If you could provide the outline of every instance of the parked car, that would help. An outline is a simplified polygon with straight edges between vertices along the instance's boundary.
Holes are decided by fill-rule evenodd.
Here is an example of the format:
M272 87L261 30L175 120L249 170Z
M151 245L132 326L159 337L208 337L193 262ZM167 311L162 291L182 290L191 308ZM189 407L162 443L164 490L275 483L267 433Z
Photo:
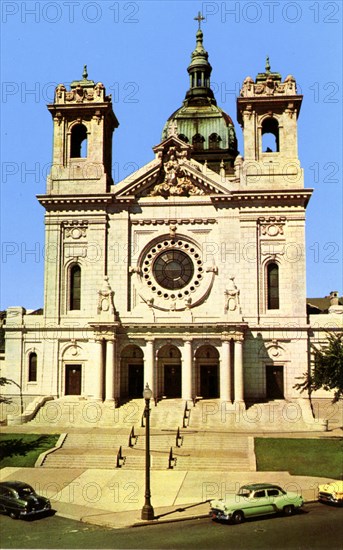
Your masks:
M296 493L291 492L287 492L277 485L264 483L243 485L236 494L220 500L213 500L209 503L211 507L210 514L213 520L218 520L231 521L234 523L241 523L246 518L274 514L281 512L287 515L291 515L304 504L303 498Z
M318 490L318 499L319 501L332 504L343 505L343 481L336 480L327 484L319 485Z
M40 513L51 510L51 504L48 498L37 495L32 487L25 483L18 481L7 481L0 483L0 511L9 514L13 519L31 517Z

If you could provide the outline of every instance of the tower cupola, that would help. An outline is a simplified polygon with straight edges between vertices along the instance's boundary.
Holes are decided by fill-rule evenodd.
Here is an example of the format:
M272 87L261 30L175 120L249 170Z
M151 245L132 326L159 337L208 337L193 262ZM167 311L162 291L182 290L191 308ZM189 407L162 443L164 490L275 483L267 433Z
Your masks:
M201 28L201 23L204 19L199 11L198 16L194 18L200 24L196 33L196 46L191 55L191 62L187 69L190 81L190 86L187 92L182 106L169 117L163 129L162 140L174 134L183 141L192 145L191 157L200 162L207 165L211 170L226 176L232 175L234 171L233 167L235 158L238 154L236 137L233 123L231 117L218 106L210 84L210 79L212 68L208 60L209 56L203 45L203 32Z
M208 60L208 54L203 45L203 33L201 29L201 21L204 20L199 11L198 16L194 19L199 21L199 27L196 36L196 47L191 56L191 62L187 69L190 77L190 88L186 94L187 104L199 104L204 98L216 104L213 92L210 87L210 77L212 70L212 68Z

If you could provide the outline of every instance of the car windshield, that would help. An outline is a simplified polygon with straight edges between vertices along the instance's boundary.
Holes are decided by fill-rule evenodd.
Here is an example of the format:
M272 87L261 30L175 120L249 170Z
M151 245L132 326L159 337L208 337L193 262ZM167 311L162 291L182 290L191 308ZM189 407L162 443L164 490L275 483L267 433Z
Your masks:
M251 495L252 491L246 488L242 488L238 491L237 496L247 497L247 498Z
M35 492L32 487L28 486L26 486L17 490L19 497L26 497L31 495L35 495Z

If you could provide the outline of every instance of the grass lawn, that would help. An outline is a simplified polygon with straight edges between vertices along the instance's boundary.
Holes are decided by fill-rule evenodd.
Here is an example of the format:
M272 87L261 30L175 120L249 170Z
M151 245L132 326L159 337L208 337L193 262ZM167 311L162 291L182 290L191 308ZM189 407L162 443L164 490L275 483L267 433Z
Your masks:
M48 449L54 447L59 437L58 434L49 435L29 434L2 434L0 437L0 468L7 467L34 467L36 461L39 455Z
M329 477L335 479L341 479L343 472L343 439L298 439L276 438L255 438L255 451L258 471L287 471L294 475L303 475L323 477Z

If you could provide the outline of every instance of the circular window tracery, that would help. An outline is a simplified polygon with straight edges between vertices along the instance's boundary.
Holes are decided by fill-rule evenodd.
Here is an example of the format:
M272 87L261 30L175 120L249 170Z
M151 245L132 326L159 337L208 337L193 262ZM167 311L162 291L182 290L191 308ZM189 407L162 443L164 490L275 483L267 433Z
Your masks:
M177 241L173 239L169 239L154 244L146 253L142 259L142 278L152 292L156 292L156 296L166 299L182 299L186 298L199 287L200 282L204 275L203 263L201 257L200 250L196 249L195 246L186 241L179 239Z
M172 290L181 289L187 285L192 279L194 272L194 268L192 260L187 254L180 250L167 250L158 255L153 264L153 273L156 280L163 288Z

